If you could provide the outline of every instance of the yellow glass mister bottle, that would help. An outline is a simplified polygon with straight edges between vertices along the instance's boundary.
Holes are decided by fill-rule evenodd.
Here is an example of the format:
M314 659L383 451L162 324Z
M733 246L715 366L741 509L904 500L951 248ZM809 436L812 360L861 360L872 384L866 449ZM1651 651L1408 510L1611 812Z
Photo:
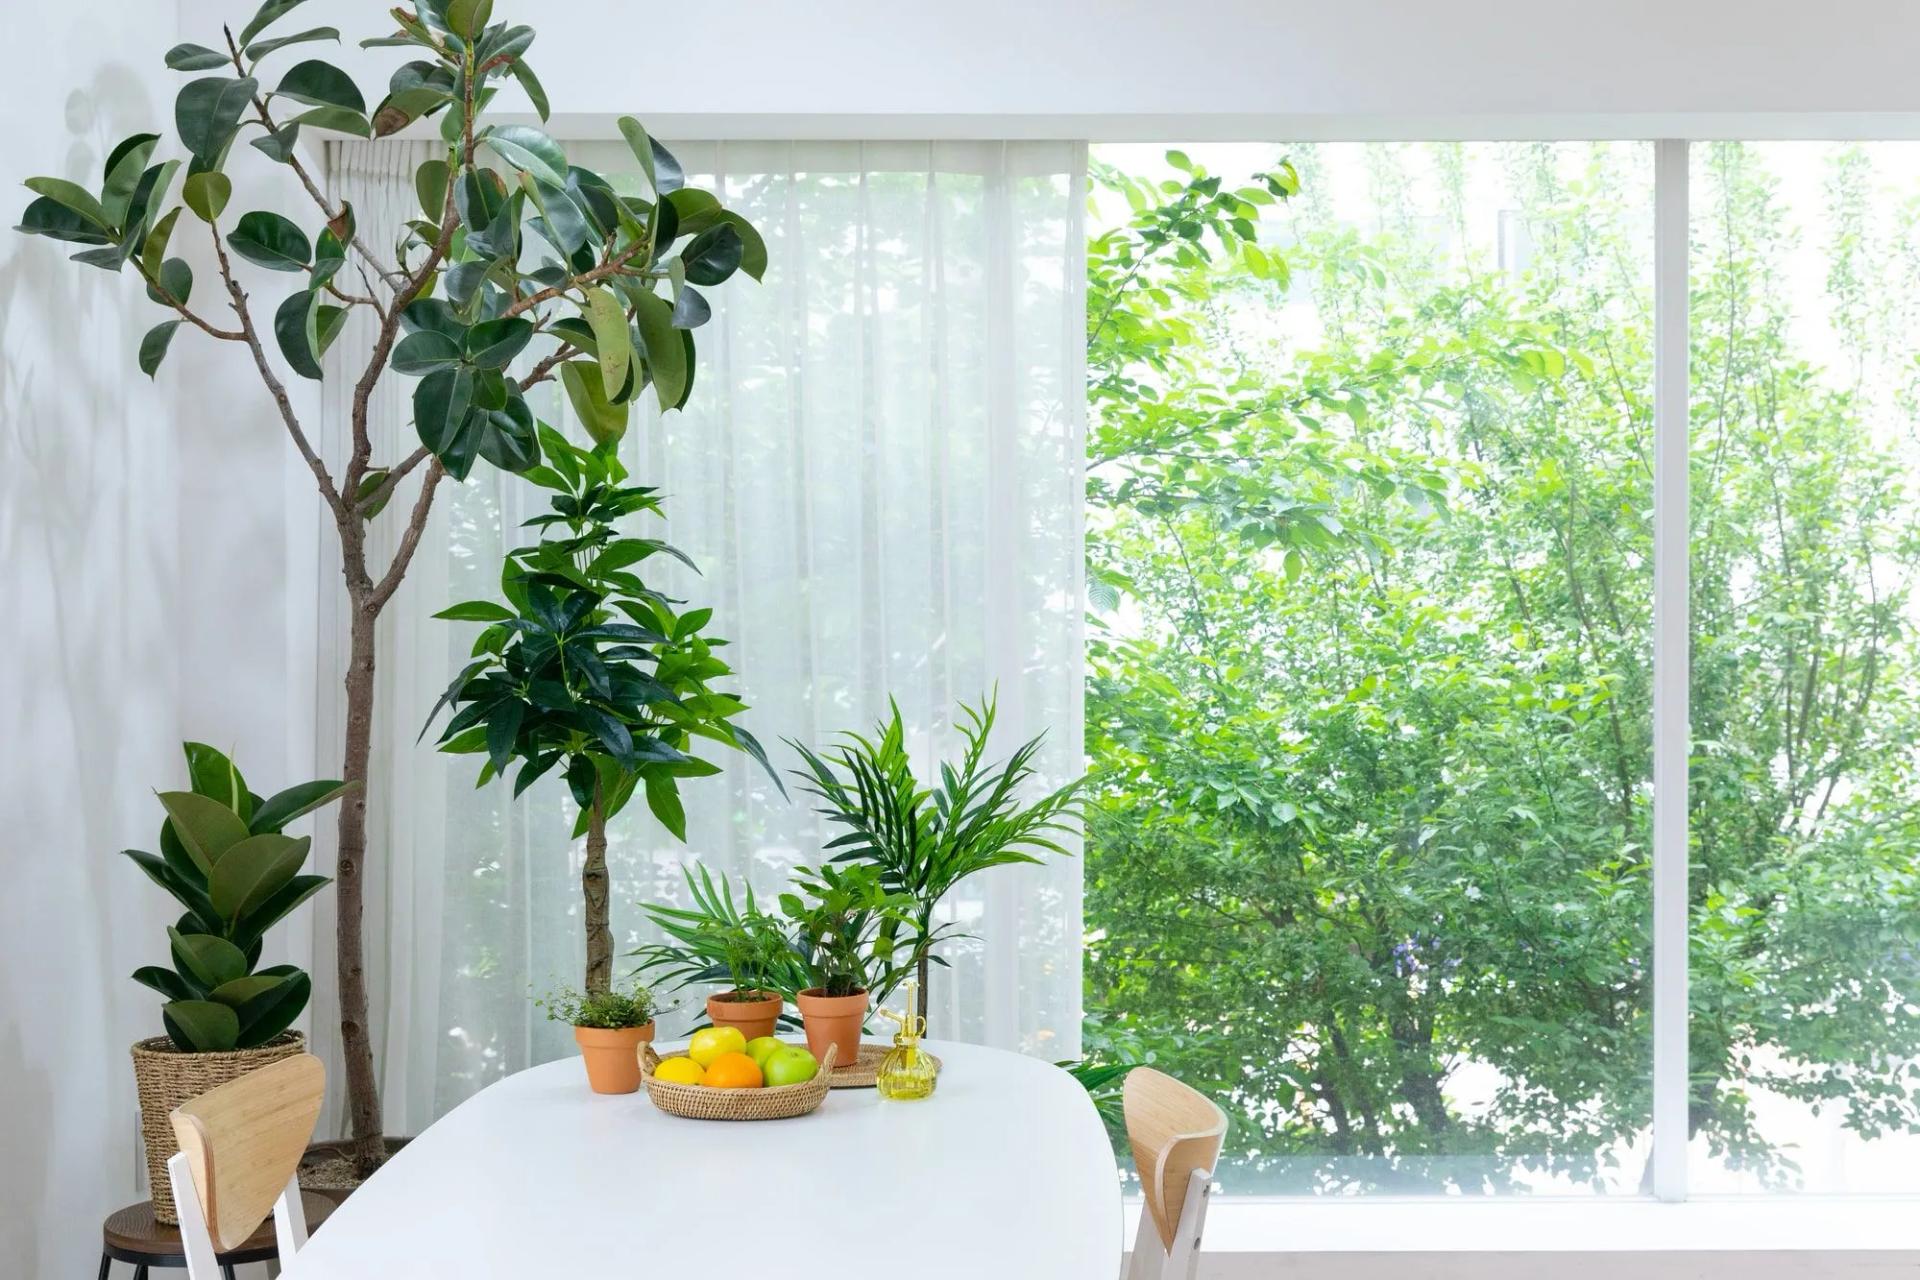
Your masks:
M897 1013L884 1007L878 1012L900 1025L893 1039L894 1047L887 1052L876 1072L876 1087L881 1097L899 1100L923 1099L934 1093L938 1069L932 1057L920 1049L919 1042L926 1029L925 1019L915 1015L917 980L909 978L905 984L905 1013Z

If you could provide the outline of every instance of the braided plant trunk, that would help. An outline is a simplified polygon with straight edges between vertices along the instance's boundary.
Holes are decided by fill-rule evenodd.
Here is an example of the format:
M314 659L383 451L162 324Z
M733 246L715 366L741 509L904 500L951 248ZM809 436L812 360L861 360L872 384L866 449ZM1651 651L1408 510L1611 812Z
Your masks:
M611 988L613 942L610 925L609 878L606 857L607 848L606 821L602 804L602 790L596 782L593 804L589 812L585 861L582 873L586 949L585 990L588 995L603 994Z

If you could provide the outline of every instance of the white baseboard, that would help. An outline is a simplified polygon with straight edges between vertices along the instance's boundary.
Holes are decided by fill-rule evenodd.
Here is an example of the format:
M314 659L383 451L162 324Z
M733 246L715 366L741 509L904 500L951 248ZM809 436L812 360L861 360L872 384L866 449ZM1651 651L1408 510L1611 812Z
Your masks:
M1402 1251L1370 1253L1202 1254L1199 1280L1539 1280L1907 1280L1920 1279L1920 1251L1810 1251L1710 1252L1697 1250L1653 1253L1627 1252L1582 1253L1550 1252L1423 1253Z

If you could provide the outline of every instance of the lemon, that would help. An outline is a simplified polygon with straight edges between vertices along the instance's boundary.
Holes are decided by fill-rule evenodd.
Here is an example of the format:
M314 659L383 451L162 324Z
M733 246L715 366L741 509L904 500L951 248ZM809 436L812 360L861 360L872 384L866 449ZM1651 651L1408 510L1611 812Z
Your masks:
M733 1052L745 1052L746 1038L736 1027L728 1026L703 1028L693 1035L687 1055L704 1070L721 1054Z
M704 1068L689 1057L675 1056L661 1061L655 1069L654 1076L660 1081L679 1084L697 1085L703 1082L705 1074Z

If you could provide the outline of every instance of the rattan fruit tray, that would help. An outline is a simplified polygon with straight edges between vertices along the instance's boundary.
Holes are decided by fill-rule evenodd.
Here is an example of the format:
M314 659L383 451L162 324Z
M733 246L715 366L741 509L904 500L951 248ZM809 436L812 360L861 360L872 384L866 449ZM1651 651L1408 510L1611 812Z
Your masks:
M792 1118L816 1111L833 1086L831 1078L835 1052L831 1045L814 1078L801 1084L753 1088L717 1088L660 1081L654 1074L661 1058L649 1044L642 1057L643 1084L655 1108L683 1118L714 1120L763 1120Z

